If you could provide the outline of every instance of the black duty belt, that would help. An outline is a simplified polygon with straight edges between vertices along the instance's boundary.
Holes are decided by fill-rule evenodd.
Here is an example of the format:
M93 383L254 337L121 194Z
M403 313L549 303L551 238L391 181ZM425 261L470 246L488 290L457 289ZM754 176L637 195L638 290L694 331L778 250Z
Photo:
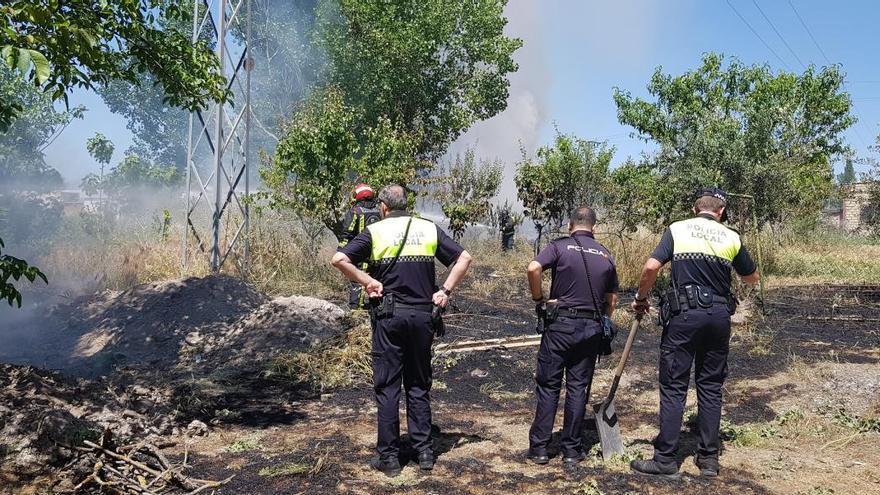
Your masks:
M592 309L570 308L559 308L558 313L558 317L563 317L581 319L585 319L600 320L602 316L602 313Z
M433 309L433 304L417 304L413 305L409 304L404 304L395 302L394 305L395 309L403 309L419 311L431 313Z

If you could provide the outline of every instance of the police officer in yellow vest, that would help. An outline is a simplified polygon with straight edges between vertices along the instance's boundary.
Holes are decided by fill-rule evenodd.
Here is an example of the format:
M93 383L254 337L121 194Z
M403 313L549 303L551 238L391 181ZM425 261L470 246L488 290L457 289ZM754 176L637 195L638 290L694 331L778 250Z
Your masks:
M372 460L371 466L387 475L398 475L401 469L399 457L399 405L401 382L406 392L407 427L421 470L431 470L435 462L432 449L430 391L432 380L431 347L435 332L443 327L431 313L435 307L444 308L452 291L465 275L472 260L471 256L432 222L412 216L406 211L407 199L405 191L400 185L384 187L379 195L380 210L383 220L370 225L333 256L331 263L348 278L362 284L371 300L373 380L378 410L377 457ZM435 276L435 258L447 266L454 264L442 286L437 286ZM356 265L363 262L369 262L368 272L361 271Z
M731 330L730 317L736 310L736 300L731 290L732 269L747 283L753 284L758 282L756 266L737 233L720 222L726 218L727 199L725 192L715 187L699 190L694 206L695 218L673 223L665 232L643 270L633 309L641 314L649 310L649 292L655 283L660 267L671 261L671 287L661 298L660 321L663 328L659 361L660 431L655 439L653 459L633 461L630 465L634 471L652 475L675 476L679 469L676 454L692 364L697 388L700 442L694 461L704 476L718 475L719 437L723 385L728 371L727 361Z

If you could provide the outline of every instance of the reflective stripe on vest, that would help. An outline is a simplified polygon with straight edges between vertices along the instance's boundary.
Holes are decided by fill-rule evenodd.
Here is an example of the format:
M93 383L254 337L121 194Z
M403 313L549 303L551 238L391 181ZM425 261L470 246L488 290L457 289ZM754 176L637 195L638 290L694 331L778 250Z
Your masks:
M718 222L705 218L698 217L674 223L669 227L673 238L673 251L675 260L700 259L707 259L717 261L729 266L741 249L741 240L738 233Z
M371 235L372 243L371 262L378 263L385 261L391 261L396 256L404 235L409 217L404 216L387 218L366 227ZM437 228L434 223L420 218L413 218L407 238L406 244L400 254L399 262L433 260L436 253L438 243Z

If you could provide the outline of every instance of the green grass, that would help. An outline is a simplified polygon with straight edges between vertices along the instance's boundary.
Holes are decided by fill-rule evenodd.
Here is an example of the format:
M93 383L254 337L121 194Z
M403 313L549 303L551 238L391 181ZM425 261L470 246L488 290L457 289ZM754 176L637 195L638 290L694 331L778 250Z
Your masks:
M261 444L262 434L254 434L240 437L224 449L227 453L239 453L262 450L265 447Z
M288 463L261 469L258 473L259 476L267 477L271 478L285 476L299 476L309 474L313 467L314 466L304 463Z

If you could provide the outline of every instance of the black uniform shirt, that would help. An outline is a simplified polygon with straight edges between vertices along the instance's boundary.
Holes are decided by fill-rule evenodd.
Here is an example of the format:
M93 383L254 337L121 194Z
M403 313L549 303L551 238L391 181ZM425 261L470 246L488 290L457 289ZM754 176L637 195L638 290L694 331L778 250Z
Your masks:
M583 252L573 237L565 237L553 241L539 253L535 260L540 263L543 269L552 269L552 280L549 299L557 299L561 308L591 309L603 312L606 294L617 292L619 284L614 261L607 249L595 240L591 232L583 231L576 231L572 234L583 247ZM593 293L600 306L596 309L584 262L585 258L589 267Z
M344 217L342 223L342 233L339 239L339 248L343 247L368 226L380 220L380 216L378 202L371 200L359 200L349 210Z
M368 273L382 282L384 294L394 294L395 300L404 304L431 304L433 295L437 290L435 267L435 258L447 267L457 261L464 249L435 224L421 218L413 218L405 248L398 260L388 269L393 256L388 256L378 260L372 259L374 244L371 229L384 229L390 225L401 232L389 232L389 237L393 239L391 252L396 253L396 247L402 239L406 223L402 218L409 218L409 214L401 211L390 212L386 219L370 226L359 234L339 251L347 256L356 265L363 262L369 262Z
M711 288L717 295L726 296L731 293L731 267L741 276L753 274L757 268L746 247L742 244L738 233L715 220L714 217L704 214L688 220L677 222L665 231L660 242L650 257L664 264L672 260L672 276L676 285L680 288L690 285L697 285ZM676 231L679 237L676 243Z

